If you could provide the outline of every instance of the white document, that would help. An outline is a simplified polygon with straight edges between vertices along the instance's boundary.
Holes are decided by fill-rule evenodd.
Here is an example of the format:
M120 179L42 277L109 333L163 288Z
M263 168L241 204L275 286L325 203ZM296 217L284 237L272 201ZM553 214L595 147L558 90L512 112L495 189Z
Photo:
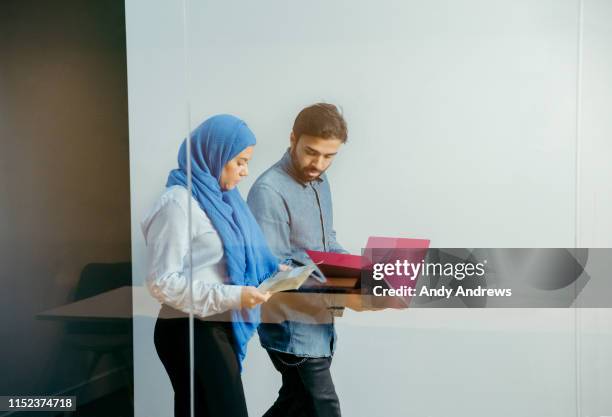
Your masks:
M299 289L301 285L305 282L315 269L315 266L302 266L285 271L281 271L261 283L258 287L259 290L264 291L268 291L274 293L284 291Z

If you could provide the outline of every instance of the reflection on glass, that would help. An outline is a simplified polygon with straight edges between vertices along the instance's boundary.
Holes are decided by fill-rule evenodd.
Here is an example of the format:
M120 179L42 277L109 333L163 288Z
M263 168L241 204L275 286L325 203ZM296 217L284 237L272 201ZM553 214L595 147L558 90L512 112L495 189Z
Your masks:
M0 262L2 269L3 298L0 307L2 325L0 395L74 397L77 410L70 411L56 407L35 413L40 416L61 414L64 410L74 416L103 415L133 416L132 392L131 255L125 15L123 2L98 3L60 0L56 2L2 1L0 16L0 75L0 119ZM0 410L1 415L14 410Z

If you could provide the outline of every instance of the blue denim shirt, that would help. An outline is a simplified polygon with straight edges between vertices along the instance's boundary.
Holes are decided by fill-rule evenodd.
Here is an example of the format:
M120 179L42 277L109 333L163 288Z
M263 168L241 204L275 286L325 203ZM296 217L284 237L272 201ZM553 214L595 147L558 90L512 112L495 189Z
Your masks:
M280 258L294 265L311 264L312 262L305 252L305 249L332 252L347 253L337 241L333 227L332 199L329 184L325 174L316 180L309 182L302 182L295 173L289 151L287 151L282 159L262 174L253 185L248 195L247 202L262 230L273 253ZM281 294L276 295L262 305L262 322L258 330L260 341L264 348L304 357L329 357L334 353L336 341L332 298L323 294Z

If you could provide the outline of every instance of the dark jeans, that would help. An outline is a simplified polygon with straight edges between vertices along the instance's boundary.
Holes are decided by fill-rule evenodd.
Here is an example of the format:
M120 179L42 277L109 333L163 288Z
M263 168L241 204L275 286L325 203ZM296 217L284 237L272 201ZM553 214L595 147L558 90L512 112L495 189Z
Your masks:
M239 367L234 350L231 323L225 322L205 321L194 319L194 399L195 415L199 417L248 417ZM190 417L190 386L188 318L158 319L155 328L154 339L157 352L170 378L174 391L174 417Z
M341 417L339 402L331 376L330 369L332 358L304 358L285 353L268 350L268 354L272 360L274 367L282 374L282 385L277 399L270 409L262 417Z

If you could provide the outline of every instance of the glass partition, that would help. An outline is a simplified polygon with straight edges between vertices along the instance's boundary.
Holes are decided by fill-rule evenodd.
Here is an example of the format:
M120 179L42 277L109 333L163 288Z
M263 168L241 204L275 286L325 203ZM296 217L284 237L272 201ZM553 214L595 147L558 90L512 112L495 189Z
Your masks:
M611 416L609 272L612 197L610 161L611 5L603 0L338 2L157 2L130 0L100 4L96 1L39 3L6 0L0 7L0 137L0 262L3 266L3 377L0 383L0 415L130 416L265 415L291 415L301 409L306 415L394 416ZM412 290L427 287L441 292L395 299L408 307L365 296L361 270L375 269L365 250L384 240L426 246L428 255L462 256L474 265L483 259L490 288L503 281L522 292L498 304L475 297L444 299L464 278L415 272ZM297 282L302 269L322 260L299 290L271 295L253 288L280 271ZM569 263L541 255L549 251L572 255ZM520 287L528 273L541 279L531 288ZM393 288L393 274L380 269L386 288ZM414 267L433 260L419 257ZM560 298L546 299L549 290Z
M432 247L565 247L574 246L576 101L578 9L575 1L486 3L473 1L395 2L311 2L307 4L227 2L216 4L189 1L187 13L193 120L223 111L243 117L258 137L248 177L239 188L246 197L258 176L284 156L298 112L312 103L327 102L340 106L349 130L348 142L340 149L326 175L332 191L334 225L338 242L351 253L358 255L371 235L430 239ZM576 415L577 331L575 313L572 309L418 309L359 312L346 308L341 317L333 317L337 346L330 371L342 411L345 415L491 416ZM282 401L280 367L261 345L271 346L270 340L261 340L261 333L250 342L242 376L249 413L262 416L276 401ZM303 357L321 354L314 346L301 346ZM305 199L303 217L319 207ZM307 317L291 317L294 322L318 321L313 313ZM290 229L303 223L290 211ZM307 333L313 338L325 336L322 332ZM288 197L278 190L286 205Z

